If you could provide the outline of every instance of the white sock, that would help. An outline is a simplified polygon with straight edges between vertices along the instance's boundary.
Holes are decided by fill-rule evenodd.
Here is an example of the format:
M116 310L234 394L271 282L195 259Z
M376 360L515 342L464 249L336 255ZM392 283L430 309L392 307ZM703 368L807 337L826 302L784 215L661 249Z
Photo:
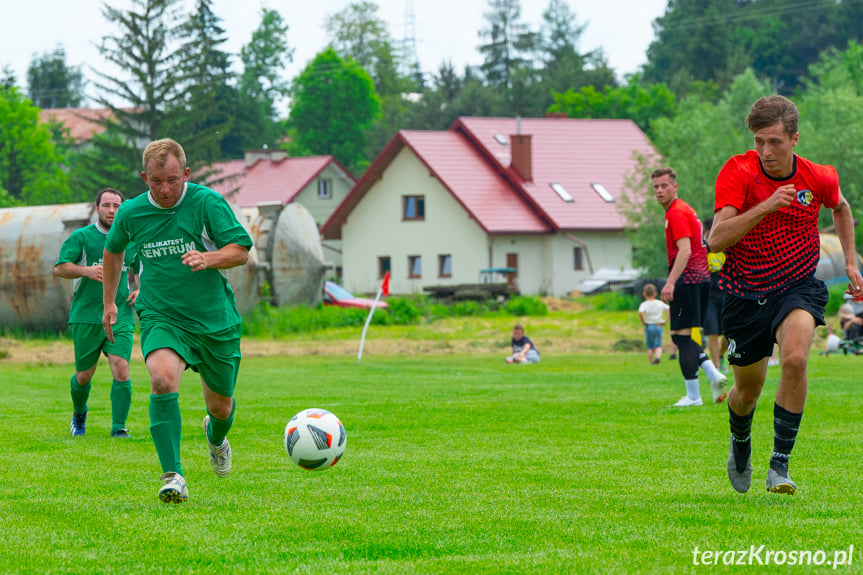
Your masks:
M707 377L713 384L719 377L720 379L721 374L711 360L709 358L700 364L700 367Z
M699 382L697 378L690 380L685 380L685 384L687 395L690 400L695 400L700 399L700 395Z

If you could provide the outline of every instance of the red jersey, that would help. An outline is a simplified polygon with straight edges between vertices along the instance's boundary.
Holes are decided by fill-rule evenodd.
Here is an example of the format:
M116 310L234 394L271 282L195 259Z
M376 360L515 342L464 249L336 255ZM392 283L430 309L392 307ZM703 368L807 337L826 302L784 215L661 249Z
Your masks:
M679 251L677 244L678 240L685 237L690 237L691 254L686 266L677 282L685 284L706 282L710 279L706 255L706 249L703 243L703 236L702 225L695 211L685 202L677 198L671 204L665 214L665 230L669 272L672 268L676 256Z
M719 288L741 297L755 299L771 293L782 293L794 284L813 277L819 260L820 242L817 226L820 207L834 208L839 202L839 183L835 168L816 164L796 155L791 176L782 180L773 179L763 171L757 152L750 151L730 158L717 176L715 212L730 204L742 213L770 197L778 187L792 183L797 191L796 199L788 206L766 216L740 240L726 250L727 261L720 273Z

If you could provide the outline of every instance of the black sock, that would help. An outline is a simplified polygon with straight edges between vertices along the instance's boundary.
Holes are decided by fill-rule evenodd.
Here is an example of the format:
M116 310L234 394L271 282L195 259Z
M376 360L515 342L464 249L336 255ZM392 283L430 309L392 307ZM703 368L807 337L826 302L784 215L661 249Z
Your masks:
M733 411L729 404L729 419L732 441L732 447L738 472L743 473L750 458L751 454L751 429L755 408L747 415L739 415Z
M802 418L802 413L793 413L776 404L774 406L774 447L772 457L770 461L770 468L784 476L787 476L788 470L788 465L790 454L794 446L799 428Z
M685 380L697 379L699 366L698 357L701 348L693 341L689 335L680 335L674 334L672 339L678 348L678 358L682 374Z

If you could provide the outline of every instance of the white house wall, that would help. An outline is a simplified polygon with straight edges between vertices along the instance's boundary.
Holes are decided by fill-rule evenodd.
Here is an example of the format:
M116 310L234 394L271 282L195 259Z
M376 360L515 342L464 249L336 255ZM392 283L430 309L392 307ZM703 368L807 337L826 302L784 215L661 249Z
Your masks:
M319 228L329 218L332 213L347 195L353 186L353 182L334 164L330 163L299 193L295 197L293 201L300 204L308 210ZM342 247L342 240L327 240L322 242L325 260L336 268L341 267L343 259L341 251ZM331 199L323 199L319 197L318 188L318 183L321 178L331 180Z
M572 231L568 234L585 243L587 253L582 249L582 270L575 270L573 249L579 245L562 234L555 235L552 239L551 255L555 273L551 291L555 295L569 295L580 281L588 278L591 274L587 255L594 271L604 267L619 270L631 268L631 244L623 232Z
M420 293L423 286L470 283L478 282L479 270L488 267L487 239L483 230L409 149L405 147L388 166L380 180L373 184L342 226L343 268L343 283L348 289L358 293L376 293L381 281L378 272L378 257L389 256L391 263L390 289L392 293ZM425 208L425 219L421 221L403 221L403 196L424 196ZM438 255L452 255L452 278L441 278L438 274ZM422 278L408 278L408 256L422 257Z

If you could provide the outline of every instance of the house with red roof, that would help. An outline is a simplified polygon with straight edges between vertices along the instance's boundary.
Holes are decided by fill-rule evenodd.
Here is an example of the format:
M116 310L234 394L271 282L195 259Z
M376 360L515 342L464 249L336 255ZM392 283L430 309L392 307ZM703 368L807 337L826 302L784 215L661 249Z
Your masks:
M328 219L356 182L352 174L332 156L290 157L282 150L247 151L244 159L219 162L211 166L206 177L207 185L247 212L252 211L261 205L298 203L308 210L319 228ZM336 273L340 273L342 264L340 239L322 242L325 258L335 267Z
M480 271L489 268L514 268L509 278L523 294L567 295L598 268L627 269L631 267L631 246L624 233L625 220L619 209L627 175L635 175L639 156L656 156L645 134L631 120L547 118L490 118L462 117L446 131L399 131L320 229L325 240L342 240L343 284L355 292L375 292L387 270L391 272L390 290L395 293L421 292L424 286L480 282Z

